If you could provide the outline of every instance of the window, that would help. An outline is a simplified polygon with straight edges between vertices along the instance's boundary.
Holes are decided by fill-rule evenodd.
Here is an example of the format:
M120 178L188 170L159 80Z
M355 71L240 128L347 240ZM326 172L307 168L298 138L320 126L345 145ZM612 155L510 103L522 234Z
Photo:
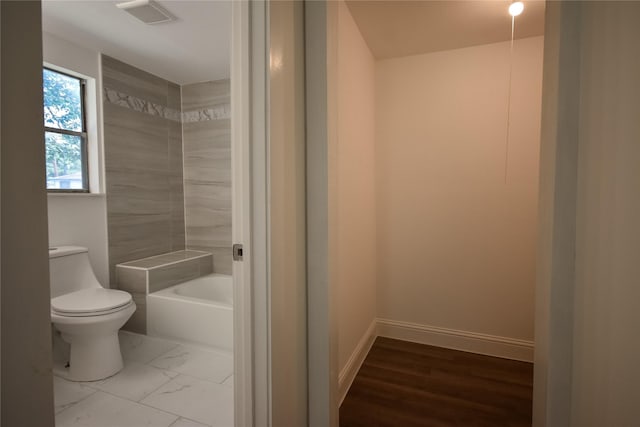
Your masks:
M47 190L51 192L88 192L87 147L87 138L85 112L85 80L44 67L43 72L44 118L46 156L46 170Z

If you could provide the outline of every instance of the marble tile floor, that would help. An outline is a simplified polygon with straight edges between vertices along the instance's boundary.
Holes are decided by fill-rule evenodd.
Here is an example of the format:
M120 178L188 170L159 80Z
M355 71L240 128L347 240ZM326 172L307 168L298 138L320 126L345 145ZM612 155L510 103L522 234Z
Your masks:
M233 361L231 353L218 350L209 349L122 331L120 335L121 349L124 360L124 369L113 377L93 382L71 382L59 377L54 376L54 388L56 427L233 427Z

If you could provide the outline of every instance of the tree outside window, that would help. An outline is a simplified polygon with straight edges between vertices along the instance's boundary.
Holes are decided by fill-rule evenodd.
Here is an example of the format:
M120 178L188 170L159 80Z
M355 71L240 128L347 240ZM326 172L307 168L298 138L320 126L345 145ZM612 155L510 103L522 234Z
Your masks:
M86 136L84 104L84 87L85 83L82 79L49 69L43 68L44 119L46 156L46 169L47 187L48 191L88 192L86 141Z

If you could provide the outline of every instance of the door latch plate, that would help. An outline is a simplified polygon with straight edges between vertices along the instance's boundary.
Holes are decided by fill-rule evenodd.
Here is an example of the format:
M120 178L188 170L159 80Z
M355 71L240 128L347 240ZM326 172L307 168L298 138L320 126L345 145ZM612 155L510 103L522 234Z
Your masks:
M233 260L236 261L242 261L243 259L243 245L241 244L233 244L232 248L233 254Z

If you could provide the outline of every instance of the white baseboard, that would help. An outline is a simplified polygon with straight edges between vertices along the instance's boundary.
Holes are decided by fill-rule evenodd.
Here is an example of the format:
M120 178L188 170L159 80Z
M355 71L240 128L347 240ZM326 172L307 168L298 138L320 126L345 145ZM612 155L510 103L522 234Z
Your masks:
M436 346L522 361L533 362L534 343L530 341L489 335L443 328L377 318L377 331L379 336Z
M341 371L338 378L339 406L341 405L348 391L373 344L377 335L376 331L377 327L377 320L375 318L369 327L358 343L343 369Z

